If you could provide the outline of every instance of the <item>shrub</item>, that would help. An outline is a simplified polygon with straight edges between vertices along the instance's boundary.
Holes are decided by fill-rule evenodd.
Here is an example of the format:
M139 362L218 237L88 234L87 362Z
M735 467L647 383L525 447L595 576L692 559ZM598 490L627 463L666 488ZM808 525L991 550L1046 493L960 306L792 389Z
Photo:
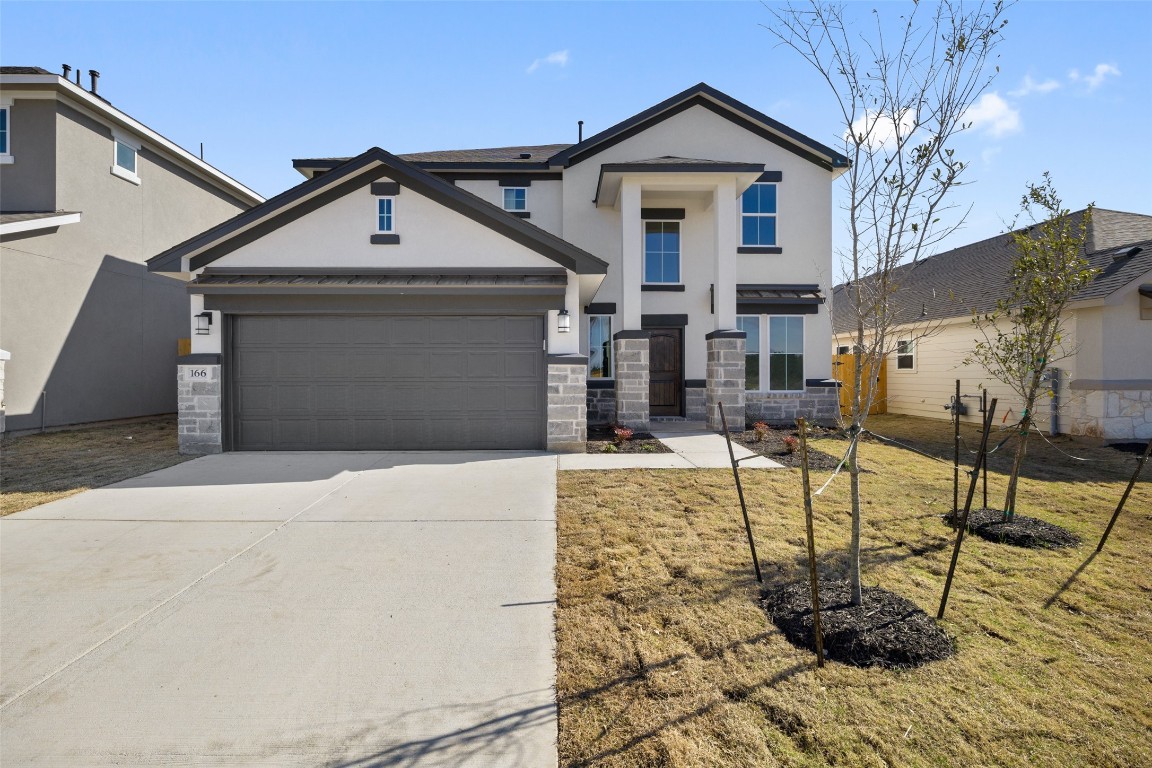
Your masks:
M608 453L617 453L618 449L616 445L610 443L604 445L601 450L601 452Z
M615 435L615 441L618 445L632 439L635 432L630 428L619 426L612 428Z
M763 442L766 438L769 432L769 426L763 421L754 422L753 428L755 441L759 442Z
M783 438L784 445L788 453L795 453L799 446L799 439L791 434Z

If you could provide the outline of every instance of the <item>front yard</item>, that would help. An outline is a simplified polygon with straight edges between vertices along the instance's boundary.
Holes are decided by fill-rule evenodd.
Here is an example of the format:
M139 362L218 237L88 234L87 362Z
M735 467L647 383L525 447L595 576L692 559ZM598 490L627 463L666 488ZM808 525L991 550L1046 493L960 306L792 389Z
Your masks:
M882 766L1152 766L1152 467L1146 469L1102 554L1090 557L1135 465L1135 455L1058 440L1060 448L1092 462L1075 461L1035 439L1030 467L1023 477L1020 512L1060 524L1082 537L1083 546L1059 551L1019 549L966 536L943 627L958 647L955 657L912 670L861 669L834 663L817 672L811 654L789 644L760 610L732 476L727 470L641 470L561 472L558 490L558 686L562 766ZM952 467L899 448L871 441L863 446L865 514L864 581L894 590L936 615L954 534L941 520L952 504ZM805 576L804 526L799 470L741 470L766 581L773 584ZM849 537L847 477L842 475L815 502L817 549L823 574L839 575ZM871 429L943 457L952 445L949 423L898 417L873 417ZM997 505L1004 485L1002 456L996 455L988 500ZM832 454L846 444L822 439L818 447ZM814 473L817 488L830 473ZM964 439L975 446L974 429Z
M90 427L16 436L4 434L0 448L2 463L0 470L0 514L7 515L83 491L117 482L191 459L177 453L177 429L175 416Z

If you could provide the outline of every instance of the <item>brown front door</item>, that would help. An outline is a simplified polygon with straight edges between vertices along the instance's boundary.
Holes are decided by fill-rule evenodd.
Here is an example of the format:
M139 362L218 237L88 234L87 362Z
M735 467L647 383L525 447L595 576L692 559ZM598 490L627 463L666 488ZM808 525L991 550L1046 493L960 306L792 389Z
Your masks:
M650 349L650 415L655 416L679 416L683 414L682 401L683 395L682 328L651 328Z

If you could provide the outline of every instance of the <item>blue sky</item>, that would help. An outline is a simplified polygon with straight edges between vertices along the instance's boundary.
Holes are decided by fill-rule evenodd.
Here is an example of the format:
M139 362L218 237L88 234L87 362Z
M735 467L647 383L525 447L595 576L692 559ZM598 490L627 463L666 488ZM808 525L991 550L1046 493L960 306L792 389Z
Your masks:
M100 92L116 106L194 152L203 141L206 160L268 197L303 180L291 167L291 158L352 155L374 145L396 152L575 141L578 119L588 136L702 80L825 144L834 144L840 131L833 100L813 70L763 28L772 18L760 2L399 3L223 2L27 3L5 0L0 8L0 58L5 65L34 65L58 72L62 63L101 71ZM1023 2L1010 9L996 78L978 124L960 146L972 164L967 187L955 199L973 207L965 229L945 243L952 247L996 234L1014 214L1025 184L1048 170L1069 208L1087 205L1152 214L1148 141L1152 102L1152 69L1147 62L1147 31L1152 29L1152 2ZM893 20L908 9L905 2L853 3L851 10L865 20L871 8ZM834 240L844 243L839 211Z

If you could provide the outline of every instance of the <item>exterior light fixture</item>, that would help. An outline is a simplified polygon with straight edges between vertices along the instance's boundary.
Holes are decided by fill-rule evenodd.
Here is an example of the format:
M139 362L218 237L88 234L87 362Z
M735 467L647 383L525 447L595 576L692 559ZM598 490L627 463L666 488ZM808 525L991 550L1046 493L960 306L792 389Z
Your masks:
M565 308L559 312L558 319L558 332L563 333L568 333L571 329L571 318L569 313Z
M212 324L212 313L209 311L205 311L196 315L196 335L206 335L210 334L210 327Z

